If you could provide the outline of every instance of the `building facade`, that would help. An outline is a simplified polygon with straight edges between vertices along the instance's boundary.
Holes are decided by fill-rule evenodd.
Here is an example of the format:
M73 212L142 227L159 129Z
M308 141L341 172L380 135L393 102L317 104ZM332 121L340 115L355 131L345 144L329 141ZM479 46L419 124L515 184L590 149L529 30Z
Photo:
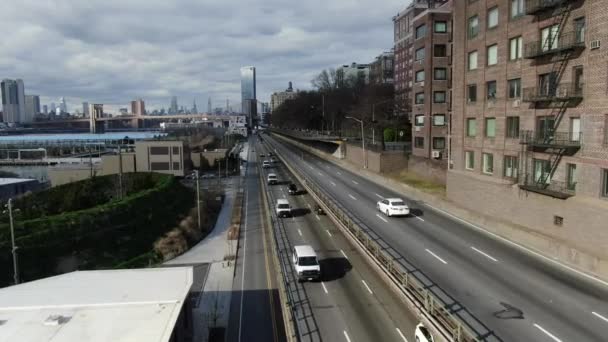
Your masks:
M14 80L4 79L0 84L2 94L3 116L3 121L7 123L20 123L25 116L25 103L24 84L21 79Z
M33 122L36 115L41 113L40 103L40 99L38 95L25 95L25 117L21 121L25 123Z
M270 108L271 112L273 112L287 100L295 98L297 95L297 93L293 91L292 82L289 82L288 88L285 91L281 92L276 92L271 95L271 99Z
M608 18L605 14L606 0L571 0L469 0L454 2L454 43L452 143L452 169L448 171L447 194L450 199L495 218L512 222L527 229L525 243L561 259L595 272L608 271L608 232L605 228L608 209L608 71L606 65L608 46Z
M134 115L140 116L145 115L145 104L143 100L141 99L136 99L138 100L131 101L131 113Z
M353 84L359 81L365 84L369 84L370 78L370 64L359 64L354 62L349 65L346 64L341 66L336 69L337 73L337 77L339 78L338 82L344 84L348 83Z
M394 80L394 51L385 52L376 57L374 61L370 65L370 83L378 85L385 84L393 84Z
M241 95L242 113L248 116L249 126L252 127L253 125L253 121L257 114L256 74L256 68L252 66L247 66L240 69L241 77Z

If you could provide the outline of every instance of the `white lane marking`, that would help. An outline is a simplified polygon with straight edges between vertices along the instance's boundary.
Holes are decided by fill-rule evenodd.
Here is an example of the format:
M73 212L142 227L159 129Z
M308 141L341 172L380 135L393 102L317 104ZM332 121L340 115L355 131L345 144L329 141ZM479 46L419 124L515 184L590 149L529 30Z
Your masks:
M314 170L314 168L310 165L306 165L312 170Z
M244 288L245 282L243 281L245 278L246 260L247 254L246 249L247 251L247 234L248 212L248 190L245 195L245 210L243 232L244 237L243 246L243 260L242 264L241 293L240 303L239 324L239 330L238 341L241 342L242 330L242 323L243 317L242 317L244 297L242 294L244 293ZM245 172L245 176L247 176L247 169Z
M411 215L413 216L417 219L423 222L425 222L425 220L418 216L414 214Z
M307 203L308 208L311 209L312 209L312 208L311 204Z
M332 235L329 230L326 230L327 234L331 237L332 237Z
M343 333L347 341L347 342L351 342L351 341L346 331L343 331Z
M315 215L316 219L320 221L321 220L319 216L317 215Z
M298 232L300 236L304 236L303 235L300 229L298 229Z
M400 336L403 340L404 342L408 342L408 341L399 328L396 328L396 330Z
M362 282L367 289L370 294L374 294L373 293L371 289L365 281L366 280L362 280Z
M353 195L349 194L349 197L353 199L353 200L357 200Z
M318 172L318 175L322 177L324 175L320 172Z
M596 312L592 312L592 314L601 319L607 322L608 322L608 318L607 318Z
M332 181L329 182L335 187L337 185Z
M375 215L386 223L388 223L388 221L383 217L378 214Z
M325 294L328 294L328 291L324 283L322 282L321 282L323 290L324 290Z
M495 262L499 261L498 260L486 253L472 246L471 247L472 249L480 254L481 254L490 259L494 261Z
M356 185L359 185L359 183L354 180L351 181Z
M340 250L341 254L347 259L348 259L348 257L343 250Z
M382 199L384 199L384 197L376 193L375 195L379 198Z
M562 342L562 340L561 340L539 325L535 323L534 326L540 330L555 341L558 342Z
M443 210L435 207L426 203L423 203L427 206L452 218L476 229L482 232L500 240L543 259L563 268L589 279L593 280L605 286L608 286L608 282L597 278L593 276L575 269L569 266L565 265L558 261L541 254L519 244L502 237L483 228L471 223L466 221Z
M447 262L428 249L426 249L427 252L436 258L440 261L445 264L447 264Z
M337 172L338 175L343 175L339 172Z

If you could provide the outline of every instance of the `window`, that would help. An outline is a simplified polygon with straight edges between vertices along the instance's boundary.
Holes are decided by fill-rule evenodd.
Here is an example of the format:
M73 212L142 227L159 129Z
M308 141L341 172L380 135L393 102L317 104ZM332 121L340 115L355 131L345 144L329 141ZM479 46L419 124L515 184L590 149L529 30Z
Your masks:
M435 68L434 71L434 79L437 80L447 80L447 69L445 68Z
M580 117L573 117L571 118L570 119L570 140L575 142L576 141L580 141L581 137L581 121Z
M173 170L179 170L180 168L180 163L178 162L173 162Z
M493 155L489 153L483 153L482 156L482 169L483 173L488 174L492 174L493 172Z
M490 29L494 28L498 26L498 20L499 16L498 7L494 7L489 10L488 9L487 18L487 28Z
M424 37L426 33L426 26L427 25L423 24L417 27L416 26L415 34L415 38L418 39Z
M583 84L584 86L583 79L583 66L581 65L582 66L577 66L573 67L573 78L574 88L575 94L579 94L578 95L582 94L583 90Z
M519 138L519 117L514 116L512 117L507 117L506 120L506 137L509 138Z
M548 160L544 160L534 159L534 182L538 184L539 183L550 184L551 180L550 178L551 166Z
M415 126L424 126L424 120L425 116L423 115L416 115L415 118Z
M608 145L608 113L606 116L605 114L604 125L604 145Z
M477 84L467 85L467 102L476 102L477 96Z
M518 174L518 158L514 156L505 156L504 159L504 177L511 178L517 178Z
M576 177L576 164L574 164L568 163L567 165L566 163L567 189L573 192L576 188L576 182L577 184Z
M538 116L536 124L536 134L538 139L548 139L552 138L554 134L553 134L555 122L555 118L552 116Z
M169 153L169 147L160 147L156 146L154 147L150 147L149 150L150 155L168 155Z
M420 61L424 59L425 57L425 51L424 47L417 49L415 53L415 59L416 61Z
M521 96L521 79L517 78L519 79L516 79L508 80L508 97L511 99L516 98L520 98Z
M173 147L172 150L173 151L172 154L174 155L178 155L180 154L179 150L180 151L179 147L175 146L177 147Z
M487 47L487 65L489 66L496 65L498 61L497 46L497 44L493 44L493 45Z
M424 92L420 92L415 94L415 104L424 104Z
M559 24L555 24L541 30L541 38L542 46L541 44L542 51L548 51L557 49L558 45Z
M479 32L479 19L477 15L474 16L469 18L468 21L468 38L471 39L476 38Z
M425 79L425 72L424 70L420 70L415 73L415 82L423 82Z
M465 168L469 170L473 170L474 168L474 151L465 151Z
M447 31L447 22L445 21L435 21L434 24L434 32L437 33L446 33Z
M581 17L574 20L575 36L576 42L579 43L584 43L585 41L585 17Z
M522 51L523 47L523 39L520 35L519 37L512 38L510 39L509 52L509 60L511 61L521 59L523 55Z
M433 125L436 126L444 126L445 124L445 114L434 114L433 117Z
M433 94L433 102L436 103L445 103L446 101L446 92L444 91L435 91Z
M487 99L490 100L495 100L496 98L496 81L488 81L486 84L486 89Z
M445 138L443 137L433 137L433 149L438 150L446 149L445 148Z
M602 172L602 187L601 196L604 197L608 197L608 169L603 169Z
M494 138L496 133L496 119L494 118L486 118L485 121L485 136L487 137Z
M414 140L414 147L419 148L424 148L424 137L415 137Z
M151 162L150 165L150 170L153 171L166 171L170 170L170 164L167 162Z
M434 57L446 57L447 55L447 50L446 45L442 44L438 44L434 45Z
M555 96L557 88L557 74L552 72L551 73L543 74L539 75L539 95L544 96Z
M477 61L478 53L477 51L473 51L468 53L468 69L471 70L476 70L477 68Z
M468 118L467 121L467 129L466 133L467 137L475 137L476 135L476 119L474 118Z
M516 18L524 15L525 14L524 10L525 8L524 4L524 0L511 0L511 18Z

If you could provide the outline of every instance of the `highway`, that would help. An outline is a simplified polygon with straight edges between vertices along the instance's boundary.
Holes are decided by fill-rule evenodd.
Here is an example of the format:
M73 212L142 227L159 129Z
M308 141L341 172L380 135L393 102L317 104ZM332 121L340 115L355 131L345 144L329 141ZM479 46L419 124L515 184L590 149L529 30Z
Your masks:
M311 210L315 205L314 199L305 193L289 196L287 187L289 182L297 183L298 189L304 189L281 163L276 163L271 169L265 169L265 174L274 173L278 174L279 184L266 186L269 190L269 200L273 201L280 198L288 199L295 215L282 219L290 245L310 244L319 257L323 275L321 281L302 283L306 298L302 303L313 316L307 324L309 331L301 331L303 341L343 341L347 342L364 341L414 341L414 330L417 320L401 301L386 285L379 276L353 248L327 216L317 214ZM267 154L268 151L258 146L256 152Z
M431 291L447 301L458 315L469 321L478 320L482 325L474 325L481 339L489 341L608 341L608 284L588 278L568 269L546 261L481 232L464 222L377 184L288 144L265 135L265 139L296 169L315 182L344 207L354 219L379 238L409 265L408 269L428 283ZM376 210L376 203L380 198L401 197L411 206L413 215L401 218L384 216Z

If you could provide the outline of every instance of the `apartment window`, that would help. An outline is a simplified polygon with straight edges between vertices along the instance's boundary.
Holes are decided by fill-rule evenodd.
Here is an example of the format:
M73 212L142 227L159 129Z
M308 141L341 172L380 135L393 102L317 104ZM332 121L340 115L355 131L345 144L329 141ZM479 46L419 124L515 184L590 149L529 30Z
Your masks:
M174 155L178 155L180 154L179 149L180 151L179 147L175 146L177 147L173 147L172 150L172 154Z
M153 171L166 171L170 170L170 164L167 162L151 162L150 165L150 170Z
M511 178L517 178L518 174L518 157L512 156L505 156L504 159L504 177Z
M465 168L469 170L473 170L474 168L474 151L465 151Z
M496 119L494 118L485 118L485 136L490 138L494 138L496 134Z
M516 98L520 98L521 96L521 79L517 78L519 79L516 79L508 80L508 95L510 99Z
M525 10L524 1L525 0L511 0L511 18L516 18L524 15L525 13L524 8Z
M438 150L446 149L445 148L445 138L443 137L433 137L433 149Z
M180 170L180 163L178 162L173 162L173 170Z
M487 99L490 100L495 100L496 98L496 90L497 85L496 81L488 81L486 84L486 89Z
M585 41L585 17L579 17L581 18L576 18L574 21L575 34L576 42L579 43L584 43Z
M424 104L424 92L420 92L415 94L415 104Z
M424 37L426 34L426 26L427 25L423 24L417 27L416 26L415 34L415 38L418 39Z
M498 26L498 20L499 16L498 7L494 7L489 10L488 9L487 18L487 28L490 29L494 28Z
M424 70L420 70L415 73L415 81L418 82L423 82L425 79L425 72Z
M507 117L506 120L506 137L509 138L519 138L519 117L515 116L511 116L513 117Z
M583 84L584 86L583 79L583 66L581 65L573 67L573 76L574 90L576 94L582 94L583 90Z
M521 36L513 38L510 39L509 52L509 60L512 60L510 61L521 59L523 55L523 39Z
M424 115L416 115L415 118L415 126L424 126Z
M444 126L445 124L445 114L434 114L433 117L433 126Z
M434 32L437 33L446 33L447 31L447 22L445 21L435 21L434 24Z
M415 59L416 61L420 61L424 59L425 57L425 48L424 47L417 49L415 52Z
M608 115L605 115L604 124L604 145L608 145Z
M433 102L436 103L445 103L446 101L446 92L444 91L435 91L433 94Z
M608 197L608 169L603 169L602 172L602 187L601 196L604 197Z
M580 141L581 137L581 121L580 117L571 117L570 120L570 140L573 141Z
M468 69L471 70L476 70L477 68L478 53L477 51L473 51L468 53Z
M434 71L434 79L437 80L447 80L447 69L445 68L435 68Z
M446 57L447 55L447 50L446 45L442 44L438 44L434 45L434 57Z
M534 182L538 184L539 183L550 184L551 180L550 178L551 168L550 162L546 160L534 159Z
M477 96L477 84L467 85L467 102L476 102Z
M149 150L150 155L168 155L169 153L169 147L161 147L155 146L157 147L150 147Z
M487 65L489 66L496 65L498 61L497 46L497 44L493 44L495 45L488 46L487 49Z
M483 153L482 156L482 169L483 173L488 174L492 174L493 172L493 155L489 153Z
M467 137L475 137L476 135L476 127L477 127L475 118L468 118L467 121L467 129L466 133Z
M424 137L415 137L414 140L414 147L419 148L424 148Z
M479 19L477 15L474 16L469 18L468 21L468 38L471 39L476 38L479 32Z
M541 30L541 33L542 51L547 51L554 50L558 48L558 44L559 24L555 24Z
M577 184L576 177L576 164L575 164L570 163L566 164L567 189L573 192L576 188L576 182Z

